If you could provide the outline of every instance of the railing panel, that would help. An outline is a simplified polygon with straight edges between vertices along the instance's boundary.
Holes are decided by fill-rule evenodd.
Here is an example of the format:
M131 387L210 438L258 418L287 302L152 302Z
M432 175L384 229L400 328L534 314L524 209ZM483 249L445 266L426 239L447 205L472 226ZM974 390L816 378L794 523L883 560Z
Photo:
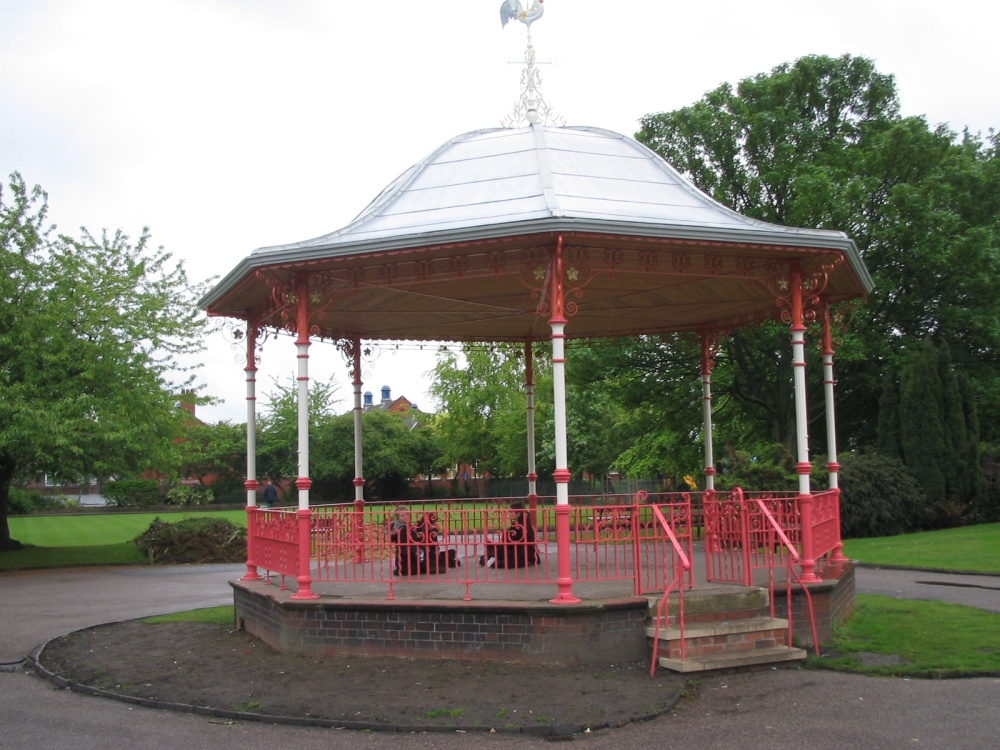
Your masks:
M834 551L841 542L840 525L839 497L840 493L838 489L832 489L813 494L813 535L814 555L817 560Z
M737 491L710 491L705 493L703 501L703 515L705 535L706 580L718 582L730 582L748 585L748 580L752 575L747 556L745 518L742 509L742 495Z
M255 528L248 531L255 534L255 561L258 567L282 575L297 576L298 552L297 521L295 511L266 509L259 509L254 515Z

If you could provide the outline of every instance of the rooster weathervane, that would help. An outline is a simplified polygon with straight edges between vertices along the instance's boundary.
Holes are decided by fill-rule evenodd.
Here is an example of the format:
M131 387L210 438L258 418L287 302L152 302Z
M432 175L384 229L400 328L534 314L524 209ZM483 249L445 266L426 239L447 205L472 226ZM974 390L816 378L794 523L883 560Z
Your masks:
M502 26L506 26L507 22L515 19L520 21L530 28L530 24L539 19L544 13L543 0L533 0L531 7L525 11L520 0L505 0L501 6L500 11Z
M531 40L531 24L541 18L544 12L543 4L546 0L533 0L531 5L526 11L519 0L504 0L499 11L503 28L509 21L518 20L525 24L527 31L527 45L524 57L525 66L521 76L521 94L510 115L502 119L502 126L513 129L522 123L534 124L540 121L546 125L562 126L566 122L545 101L540 91L541 81L540 73L535 67L535 52Z

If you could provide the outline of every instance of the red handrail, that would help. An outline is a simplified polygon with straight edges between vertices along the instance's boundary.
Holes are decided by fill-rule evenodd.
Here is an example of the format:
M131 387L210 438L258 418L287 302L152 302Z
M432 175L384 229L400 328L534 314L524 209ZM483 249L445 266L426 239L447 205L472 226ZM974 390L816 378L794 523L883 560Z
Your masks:
M654 677L658 660L659 638L661 623L668 619L668 597L679 578L683 580L683 571L691 571L691 563L659 507L653 504L653 517L657 520L671 542L673 553L681 565L673 565L673 577L665 586L663 595L658 605L652 653L652 658L650 674ZM679 597L678 608L678 618L681 642L681 659L685 659L686 653L683 594L683 584L677 587Z
M786 568L786 605L788 624L788 646L791 646L791 638L793 623L793 606L791 594L791 576L794 576L805 594L810 620L813 638L814 651L816 656L820 656L820 651L814 610L810 591L802 580L799 572L793 567L793 563L799 563L800 556L790 540L771 513L760 499L752 499L751 502L756 503L771 528L785 547L788 553ZM772 618L774 613L773 564L769 568L769 594Z

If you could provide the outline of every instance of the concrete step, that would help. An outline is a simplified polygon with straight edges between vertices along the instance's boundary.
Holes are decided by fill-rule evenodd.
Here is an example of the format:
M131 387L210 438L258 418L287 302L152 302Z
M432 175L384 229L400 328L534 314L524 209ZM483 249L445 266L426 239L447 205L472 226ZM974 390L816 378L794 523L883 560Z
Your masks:
M731 652L693 657L682 660L663 657L658 659L659 667L684 674L727 670L735 670L801 661L806 658L806 651L796 648L777 647L751 651Z
M788 623L786 619L765 617L749 617L740 619L723 621L704 621L689 623L684 630L684 636L686 640L691 641L698 639L766 631L787 631ZM666 628L660 627L659 636L661 641L679 640L681 636L681 631L678 625L672 625ZM654 623L647 626L646 633L649 638L656 638L656 628Z
M767 589L756 587L732 586L722 586L716 585L708 589L684 591L684 609L686 622L722 620L730 620L764 614L768 610L769 601ZM668 598L671 619L677 616L679 609L678 593L674 592ZM650 615L654 617L659 599L654 597L650 601Z

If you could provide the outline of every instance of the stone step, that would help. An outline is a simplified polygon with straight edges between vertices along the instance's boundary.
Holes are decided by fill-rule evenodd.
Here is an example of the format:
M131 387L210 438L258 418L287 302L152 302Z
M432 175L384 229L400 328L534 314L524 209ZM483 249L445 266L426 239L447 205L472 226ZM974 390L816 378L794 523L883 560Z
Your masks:
M685 627L684 634L685 639L689 641L700 639L767 631L786 631L788 626L788 620L780 618L760 617L749 617L740 619L723 621L697 622L689 624ZM672 625L668 627L660 627L659 636L661 641L679 640L681 636L681 631L678 625ZM654 623L647 626L646 633L649 638L656 638L656 628Z
M737 619L766 613L769 603L768 590L760 587L728 586L715 586L701 590L684 591L684 608L685 618L688 623L694 622ZM677 616L679 609L678 593L674 592L668 598L671 619ZM651 598L650 603L650 616L655 617L659 598Z
M806 658L806 652L798 648L778 647L751 651L731 652L693 657L682 660L663 657L658 658L659 667L681 673L693 673L726 670L748 669L754 667L802 661Z

